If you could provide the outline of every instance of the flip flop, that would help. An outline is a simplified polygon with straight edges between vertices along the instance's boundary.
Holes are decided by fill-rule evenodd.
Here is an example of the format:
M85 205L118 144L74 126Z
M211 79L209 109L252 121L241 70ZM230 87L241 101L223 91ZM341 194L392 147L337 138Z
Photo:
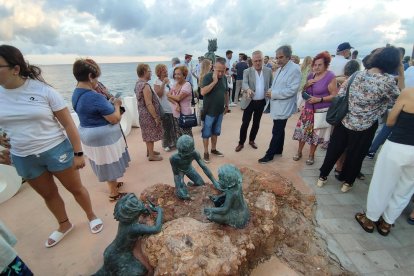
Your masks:
M50 235L48 239L50 239L54 241L52 244L49 244L47 239L46 243L45 241L45 246L48 248L52 247L59 243L63 238L73 230L74 226L75 225L71 224L71 228L70 228L64 233L58 232L60 231L55 231Z
M94 234L96 234L102 231L103 227L103 221L99 218L97 218L89 222L90 231ZM93 229L97 226L99 225L101 226L97 229L95 230Z

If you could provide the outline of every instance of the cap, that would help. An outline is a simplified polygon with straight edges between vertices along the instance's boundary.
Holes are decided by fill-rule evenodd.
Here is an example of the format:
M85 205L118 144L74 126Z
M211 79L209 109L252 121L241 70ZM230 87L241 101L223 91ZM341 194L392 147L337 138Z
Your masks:
M185 58L191 58L193 56L190 54L185 54Z
M345 42L340 44L339 44L337 48L337 52L341 52L342 51L353 48L350 44L349 42Z

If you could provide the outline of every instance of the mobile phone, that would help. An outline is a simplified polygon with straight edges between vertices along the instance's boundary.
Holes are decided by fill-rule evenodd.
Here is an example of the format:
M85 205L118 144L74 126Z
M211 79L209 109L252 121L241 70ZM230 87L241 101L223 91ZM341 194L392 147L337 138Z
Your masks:
M119 98L122 94L123 93L119 92L117 93L116 93L114 97L117 98Z
M311 94L310 96L307 92L303 91L302 94L302 98L305 100L307 100L311 98Z

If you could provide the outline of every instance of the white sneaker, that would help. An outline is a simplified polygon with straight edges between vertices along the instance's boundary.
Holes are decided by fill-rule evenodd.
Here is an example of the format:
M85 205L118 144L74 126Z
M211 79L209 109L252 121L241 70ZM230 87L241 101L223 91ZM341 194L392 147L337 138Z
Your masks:
M232 102L232 103L229 104L230 107L236 107L237 105L237 104Z
M316 185L318 187L323 187L327 182L327 178L319 177Z
M350 184L346 183L345 182L342 186L341 190L344 194L345 193L352 189L352 186Z

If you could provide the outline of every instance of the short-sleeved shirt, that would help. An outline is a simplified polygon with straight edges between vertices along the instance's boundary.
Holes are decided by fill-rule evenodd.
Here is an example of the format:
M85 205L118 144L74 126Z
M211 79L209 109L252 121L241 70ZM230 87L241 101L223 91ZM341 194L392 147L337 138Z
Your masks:
M75 111L78 115L81 126L86 128L103 126L110 124L103 116L106 116L114 113L115 109L113 105L102 95L92 90L81 88L76 88L72 96L72 104Z
M171 108L170 103L168 100L167 94L169 91L168 87L165 84L163 94L161 98L159 96L160 102L160 103L162 107L163 108L165 113L171 114L172 113L172 109ZM162 86L162 81L158 78L157 78L154 83L154 85Z
M247 62L242 61L244 62L238 62L236 65L236 71L237 75L236 76L236 80L243 80L243 74L244 70L248 68L249 67L247 63Z
M37 80L27 79L23 85L14 89L6 89L0 86L0 126L6 133L10 139L11 149L12 154L18 156L23 157L44 152L54 147L63 142L66 138L62 128L53 113L67 108L66 104L62 96L50 86Z
M188 115L192 114L191 104L192 96L192 90L191 85L189 82L185 82L180 90L181 91L176 91L175 87L176 85L171 89L171 93L176 96L180 94L186 94L186 98L185 96L179 103L180 107L180 111L179 113L176 109L176 108L175 104L170 103L173 105L172 108L173 115L175 118L179 118L180 116L180 112L183 114Z
M204 96L203 103L203 110L207 115L216 117L224 112L225 96L227 89L227 80L225 76L219 78L218 81L211 91ZM205 87L206 86L213 82L213 73L209 72L204 76L203 81L201 87Z
M348 107L349 111L342 121L343 125L350 130L361 131L368 129L370 127L379 119L384 115L388 108L392 107L400 93L398 86L396 84L393 76L389 74L371 73L367 70L362 72L358 72L350 86L349 92ZM350 78L342 87L338 94L342 95L346 93L346 89Z

